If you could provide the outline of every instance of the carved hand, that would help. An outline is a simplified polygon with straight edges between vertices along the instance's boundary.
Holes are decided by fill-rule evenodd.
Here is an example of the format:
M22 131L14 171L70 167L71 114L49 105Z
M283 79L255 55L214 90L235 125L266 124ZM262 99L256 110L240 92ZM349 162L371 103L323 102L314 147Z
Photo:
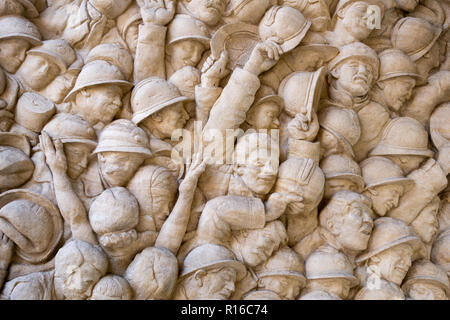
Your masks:
M278 61L283 52L280 46L274 41L269 40L262 43L258 43L253 50L248 61L245 63L244 69L256 75L258 75L268 70L274 66Z
M172 20L175 13L175 0L137 0L144 23L153 24L161 26L165 26L167 24Z
M6 270L8 267L12 257L13 252L14 244L5 234L0 231L0 269L2 269Z
M291 204L295 204L302 205L303 197L289 193L279 192L281 193L273 192L270 196L265 205L266 207L266 221L272 221L278 219L286 210L287 206Z
M289 122L288 127L289 136L294 139L301 140L314 141L317 134L319 130L319 124L317 116L314 111L311 116L312 116L311 121L308 121L307 116L300 113L296 114L295 118Z
M205 169L207 161L207 158L202 159L202 153L198 152L193 156L192 161L188 169L187 168L185 177L181 183L180 182L179 191L181 193L194 193L197 183L198 179Z
M209 56L205 62L201 71L202 73L201 79L202 87L218 87L220 80L224 78L230 71L226 68L228 61L229 56L227 50L223 50L218 60L214 59L212 55Z
M48 134L44 130L40 137L40 143L46 158L46 162L53 174L58 173L65 173L67 170L67 162L62 143L60 140L56 140L54 145Z

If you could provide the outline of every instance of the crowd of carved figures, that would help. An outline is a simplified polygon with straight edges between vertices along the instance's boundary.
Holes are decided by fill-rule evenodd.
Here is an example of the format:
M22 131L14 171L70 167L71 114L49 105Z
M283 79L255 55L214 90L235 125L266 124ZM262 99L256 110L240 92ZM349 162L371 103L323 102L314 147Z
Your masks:
M448 299L450 295L450 189L447 184L450 167L450 0L0 0L0 298L50 300L75 299L104 299L361 300ZM232 145L223 152L209 153L216 134L231 131L239 133L226 140ZM232 161L214 161L219 154Z

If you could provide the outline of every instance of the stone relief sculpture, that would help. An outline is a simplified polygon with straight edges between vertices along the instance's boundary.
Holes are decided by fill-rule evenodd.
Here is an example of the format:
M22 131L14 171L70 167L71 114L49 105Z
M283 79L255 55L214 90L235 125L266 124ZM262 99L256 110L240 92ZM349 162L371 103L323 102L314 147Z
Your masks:
M229 299L234 300L447 300L450 296L450 212L449 208L450 130L449 6L445 1L427 0L81 0L72 1L0 0L0 299L63 300Z

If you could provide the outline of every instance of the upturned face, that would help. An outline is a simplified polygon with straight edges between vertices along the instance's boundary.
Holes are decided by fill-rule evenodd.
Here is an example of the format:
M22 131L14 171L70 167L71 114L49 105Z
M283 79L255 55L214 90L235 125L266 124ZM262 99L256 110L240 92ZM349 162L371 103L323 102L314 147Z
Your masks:
M256 108L247 116L247 121L255 130L264 129L269 130L273 129L277 129L280 127L279 114L280 108L276 103L272 102L264 102L254 107Z
M361 251L366 249L373 227L373 221L371 217L371 209L362 204L353 204L351 207L347 208L347 211L343 218L343 219L335 232L336 238L343 247L352 250Z
M412 77L406 76L399 77L383 80L383 92L385 100L388 105L391 109L395 111L399 111L403 104L410 99L413 90L415 86L416 81Z
M410 267L412 263L413 249L408 243L403 243L388 249L376 255L379 260L378 267L382 277L386 280L394 283L400 286Z
M139 167L144 161L144 156L135 153L119 152L102 152L98 154L98 159L101 172L103 177L110 186L111 187L121 186L125 186L127 183L133 176Z
M186 66L190 66L195 67L199 62L205 49L205 47L201 42L190 39L178 41L168 46L167 51L167 57L169 58L169 62L174 69L174 70L178 70Z
M186 7L193 15L197 19L201 21L210 26L214 26L218 24L225 10L228 0L185 0L184 3Z
M388 155L384 157L388 158L398 165L402 170L404 175L407 175L413 171L419 168L420 164L427 158L425 156L415 155Z
M352 288L350 280L343 278L334 278L330 279L315 279L309 280L311 288L318 290L321 290L339 297L342 299L347 299L349 295L351 287Z
M343 18L336 23L342 23L346 31L359 41L366 39L370 34L372 30L370 27L370 23L371 13L368 9L368 4L362 1L358 1L349 6L345 11ZM378 18L381 22L381 17L375 17Z
M339 191L347 190L349 191L358 192L358 187L356 183L351 180L343 178L331 178L325 180L324 197L326 199L330 199L333 195Z
M362 61L355 59L349 59L340 65L336 72L338 78L337 82L339 87L349 93L352 97L356 97L365 96L368 92L372 84L373 78L374 73L370 65Z
M71 300L84 300L91 296L92 291L94 286L102 276L102 275L95 267L90 264L85 262L81 266L73 265L68 265L64 271L63 280L64 284L63 289L63 293L66 299Z
M74 143L64 143L64 150L67 160L67 173L70 178L75 180L81 175L88 166L89 156L91 153L93 147L86 144L73 142Z
M76 95L76 101L75 112L80 115L89 122L94 125L100 122L104 124L109 124L122 106L122 91L119 86L110 84L106 84L102 85L97 85L84 89Z
M445 290L441 287L427 282L417 282L410 285L406 292L409 297L414 300L448 300Z
M23 39L6 39L4 40L0 40L0 66L5 70L10 73L15 73L18 69L25 59L27 50L30 49L31 46L29 42Z
M23 79L33 90L38 91L42 90L56 78L60 73L60 68L54 63L48 59L38 55L28 55L23 63L20 67L18 71L22 76Z
M269 276L261 278L259 282L259 288L263 288L274 292L278 294L282 299L289 300L294 300L299 296L300 292L303 287L303 282L295 277L284 276L278 275L272 275L274 276Z
M225 300L229 299L235 290L236 272L232 267L226 267L219 270L210 270L206 271L206 275L201 278L197 280L197 286L195 294L195 299L204 300Z
M252 267L259 265L264 262L271 257L275 249L279 246L280 242L279 236L277 234L273 234L264 230L253 230L249 231L247 236L241 245L241 254L245 263Z
M371 189L365 194L372 199L372 205L373 209L377 215L381 216L385 216L389 211L398 206L400 197L403 195L404 189L401 185L390 184L392 185L377 186Z
M425 243L429 243L437 232L439 228L439 224L438 222L437 215L439 208L439 202L432 202L423 209L412 223L414 230L421 238Z
M178 102L159 111L155 114L145 119L141 122L144 126L148 128L157 130L160 135L162 135L162 138L167 139L171 138L172 134L175 130L183 128L188 120L189 120L189 116L187 112L184 107L183 102Z

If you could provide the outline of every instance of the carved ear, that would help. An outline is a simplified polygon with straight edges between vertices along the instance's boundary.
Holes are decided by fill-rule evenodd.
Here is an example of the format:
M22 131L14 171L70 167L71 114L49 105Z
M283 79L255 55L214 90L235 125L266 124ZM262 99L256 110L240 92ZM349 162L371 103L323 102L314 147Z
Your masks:
M339 75L338 71L339 67L333 69L329 72L333 78L338 79L339 79Z
M194 275L194 279L198 282L200 287L203 286L203 279L206 275L206 272L203 270L198 270Z
M343 19L345 14L346 8L342 8L340 9L336 12L336 13L339 19Z

